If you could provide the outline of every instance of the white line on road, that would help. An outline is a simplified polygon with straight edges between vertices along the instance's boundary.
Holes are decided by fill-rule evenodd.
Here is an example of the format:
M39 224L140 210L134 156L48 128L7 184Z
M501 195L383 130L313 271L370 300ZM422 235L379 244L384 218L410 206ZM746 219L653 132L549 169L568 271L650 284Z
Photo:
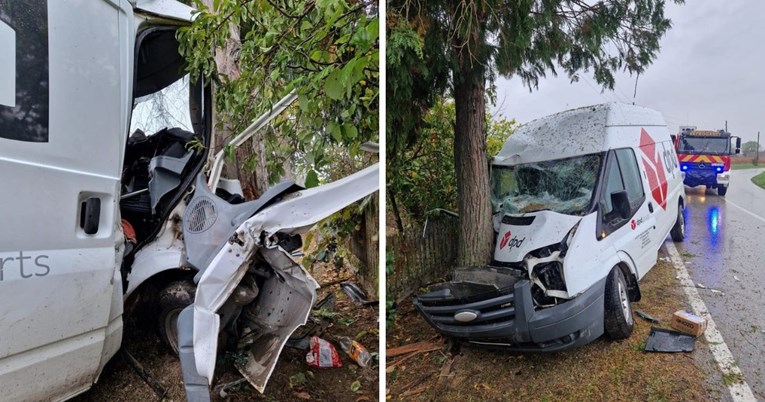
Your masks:
M764 222L765 222L765 218L762 217L744 208L733 202L728 199L725 199L725 203L733 206L736 207L746 213Z
M731 383L728 388L733 401L742 401L748 402L756 400L740 369L737 365L734 358L717 327L688 273L684 263L675 246L672 242L666 242L665 244L681 284L689 301L694 314L707 318L708 322L704 335L721 372L729 378L740 378L741 382Z

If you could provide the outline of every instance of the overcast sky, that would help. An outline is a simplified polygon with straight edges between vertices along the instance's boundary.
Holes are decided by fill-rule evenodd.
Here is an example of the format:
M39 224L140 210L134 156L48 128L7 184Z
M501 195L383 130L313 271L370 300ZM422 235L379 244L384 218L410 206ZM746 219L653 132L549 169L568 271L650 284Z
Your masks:
M725 1L687 0L685 5L679 6L668 2L666 13L674 25L661 40L661 49L655 61L639 79L635 104L652 108L662 112L671 132L675 132L679 125L694 125L702 129L722 129L727 118L729 132L742 137L744 142L756 139L757 130L764 132L760 142L765 144L765 1ZM494 112L509 118L514 118L522 123L560 111L587 105L613 101L632 102L636 78L625 73L617 75L615 89L601 93L601 88L595 83L591 72L582 74L579 82L571 84L565 74L540 80L539 89L531 93L524 87L519 79L498 79L497 84L497 104L493 108Z

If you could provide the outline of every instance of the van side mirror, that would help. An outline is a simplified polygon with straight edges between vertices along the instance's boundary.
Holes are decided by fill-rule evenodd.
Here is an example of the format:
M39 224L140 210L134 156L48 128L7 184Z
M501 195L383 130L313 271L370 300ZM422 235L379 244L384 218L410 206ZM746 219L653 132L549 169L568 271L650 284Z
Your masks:
M735 154L739 154L741 153L741 149L740 148L736 148L735 150Z
M610 194L612 206L617 213L619 217L623 219L627 219L630 215L631 209L627 193L625 190L613 192Z
M739 150L740 150L741 146L741 139L742 138L738 137L736 139L736 149ZM737 153L739 153L738 151Z

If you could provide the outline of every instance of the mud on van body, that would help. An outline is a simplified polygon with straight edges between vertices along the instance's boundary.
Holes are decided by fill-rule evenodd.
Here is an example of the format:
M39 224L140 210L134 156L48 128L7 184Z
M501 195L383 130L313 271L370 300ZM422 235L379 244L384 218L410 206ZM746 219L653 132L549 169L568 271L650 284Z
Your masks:
M555 351L583 345L606 333L614 339L627 338L634 327L630 302L641 299L638 282L656 263L658 249L669 233L676 242L684 238L684 192L679 164L665 122L659 112L626 104L611 103L566 111L528 123L513 134L493 161L491 202L494 210L493 225L496 238L492 263L488 266L456 269L450 282L435 285L415 298L415 305L429 323L444 335L476 344L527 351Z

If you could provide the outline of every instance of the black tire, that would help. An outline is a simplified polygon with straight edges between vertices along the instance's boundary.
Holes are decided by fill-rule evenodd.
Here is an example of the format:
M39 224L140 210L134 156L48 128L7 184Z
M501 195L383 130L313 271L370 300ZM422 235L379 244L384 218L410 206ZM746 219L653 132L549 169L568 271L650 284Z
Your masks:
M196 287L191 280L180 280L171 282L163 289L159 292L159 305L158 326L160 337L165 344L177 355L178 351L177 322L177 318L181 311L194 302Z
M625 339L629 337L633 331L634 323L627 287L627 283L621 270L619 267L614 267L607 277L605 290L604 311L604 328L607 335L614 340Z
M685 238L685 230L684 211L684 207L682 203L679 203L678 208L678 212L675 223L670 232L671 237L674 242L682 242Z
M718 196L725 196L727 192L728 186L719 185L717 188L717 192Z

